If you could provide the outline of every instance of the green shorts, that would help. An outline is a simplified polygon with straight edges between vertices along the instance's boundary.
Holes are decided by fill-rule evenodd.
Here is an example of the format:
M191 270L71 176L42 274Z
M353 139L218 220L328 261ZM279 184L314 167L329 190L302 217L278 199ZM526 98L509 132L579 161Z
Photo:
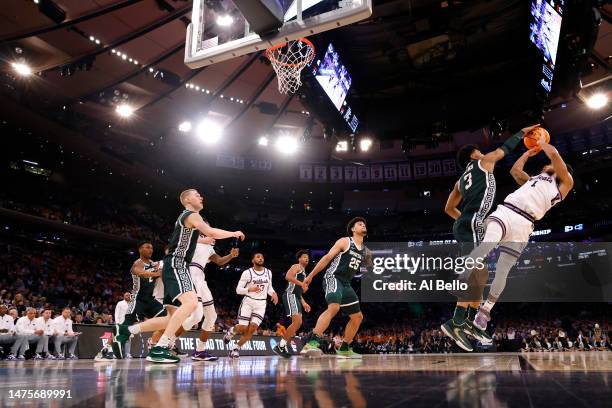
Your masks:
M466 217L462 217L453 224L453 235L456 240L461 243L461 242L472 243L477 242L477 234L476 234L470 218Z
M359 300L356 293L350 284L337 279L334 275L325 277L323 285L325 293L325 297L327 304L339 304L342 311L348 315L360 312L360 307Z
M298 314L302 314L303 308L301 302L301 295L297 295L289 292L285 292L282 296L282 301L286 312L286 316L290 317Z
M135 324L133 323L144 321L145 318L151 318L166 315L166 311L163 305L152 296L139 297L138 295L129 303L123 324L130 325Z
M183 259L168 257L164 259L162 278L164 289L164 306L170 306L179 307L181 304L178 297L185 293L195 290L187 262Z

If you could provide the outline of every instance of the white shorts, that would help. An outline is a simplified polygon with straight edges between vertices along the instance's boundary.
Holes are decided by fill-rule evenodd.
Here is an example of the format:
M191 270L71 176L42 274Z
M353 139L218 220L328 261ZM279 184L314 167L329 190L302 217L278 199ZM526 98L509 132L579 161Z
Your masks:
M525 247L529 243L529 238L533 231L534 227L532 220L528 219L529 215L520 213L503 205L498 205L497 209L485 219L485 223L487 224L494 222L501 226L502 230L502 237L500 243L500 247L508 248L520 254Z
M153 292L153 297L162 304L164 303L164 290L163 279L160 277L156 279L156 280Z
M199 267L191 265L189 268L194 285L199 301L205 306L213 305L214 303L211 291L210 290L205 279L205 274Z
M244 296L238 311L238 325L247 325L250 323L259 326L261 323L265 314L267 299L254 299L247 296Z

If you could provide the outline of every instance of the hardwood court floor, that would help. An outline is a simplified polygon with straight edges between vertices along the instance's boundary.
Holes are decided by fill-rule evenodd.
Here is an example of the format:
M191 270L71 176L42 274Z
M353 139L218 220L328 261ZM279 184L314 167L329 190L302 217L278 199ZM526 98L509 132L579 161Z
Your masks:
M177 365L155 365L139 359L97 363L91 360L52 362L0 362L0 406L97 406L165 408L201 406L260 407L423 407L610 407L612 403L612 352L591 352L586 353L537 353L394 355L364 356L363 360L341 360L331 357L317 359L295 358L286 360L275 357L242 357L237 362L224 358L215 363L193 362L187 359ZM17 390L70 390L71 399L32 399L12 398Z

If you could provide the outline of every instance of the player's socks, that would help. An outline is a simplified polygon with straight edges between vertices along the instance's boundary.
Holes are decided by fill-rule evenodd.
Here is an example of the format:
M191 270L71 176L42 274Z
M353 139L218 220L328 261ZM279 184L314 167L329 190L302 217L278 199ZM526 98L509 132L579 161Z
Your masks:
M156 345L156 347L159 347L170 348L170 345L172 342L174 340L169 337L170 336L162 335L160 339Z
M471 322L473 322L478 310L477 308L473 308L472 306L468 306L467 311L467 320Z
M457 305L454 311L453 317L452 319L453 323L457 325L461 325L465 320L466 314L466 308L465 308L461 306Z
M139 325L137 324L135 325L129 326L128 329L129 330L131 334L137 334L141 333L141 329Z

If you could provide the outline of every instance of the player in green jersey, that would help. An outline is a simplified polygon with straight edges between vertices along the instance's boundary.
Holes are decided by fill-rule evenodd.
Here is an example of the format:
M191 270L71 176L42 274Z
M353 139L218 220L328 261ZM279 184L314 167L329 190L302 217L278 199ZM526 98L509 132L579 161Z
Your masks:
M297 263L291 266L287 272L285 278L288 282L287 288L282 297L283 303L287 316L291 318L291 323L283 335L281 341L272 349L275 353L283 357L287 358L291 357L287 344L296 333L302 324L302 311L309 313L311 309L302 296L304 292L308 289L308 285L304 283L306 275L306 268L309 262L309 254L307 250L300 250L296 255Z
M185 208L177 220L168 245L168 253L164 259L164 263L162 276L164 287L164 305L170 315L151 319L144 322L130 326L124 325L115 325L113 332L113 342L119 342L121 349L131 334L165 329L164 333L155 346L151 348L146 360L158 363L177 363L180 359L170 351L169 345L173 342L176 331L197 307L198 301L189 270L189 266L195 250L200 232L208 237L216 239L237 238L244 240L245 236L241 231L231 232L211 227L202 217L199 213L204 208L204 198L194 189L187 189L180 194L180 202Z
M366 248L364 244L364 239L367 234L366 220L361 217L357 217L348 222L347 229L348 236L338 239L327 255L323 256L303 282L309 286L314 277L329 265L324 277L324 283L325 297L328 307L319 317L309 340L302 351L306 355L320 355L322 351L319 346L323 334L336 314L341 310L349 316L349 321L345 327L343 342L337 353L338 357L347 358L362 358L359 354L354 352L350 346L363 319L357 295L351 285L351 281L360 268L362 264L366 265Z
M462 146L457 155L457 163L464 172L456 183L448 198L445 208L445 212L454 219L453 232L455 238L461 246L461 254L467 254L478 244L483 240L485 228L484 221L492 208L495 199L496 183L493 173L496 163L516 148L527 132L540 125L534 125L518 132L506 140L502 146L484 155L475 144ZM489 334L473 325L473 321L481 304L483 291L488 278L488 270L480 270L472 275L474 282L470 287L474 291L468 295L469 299L458 299L454 313L451 319L441 326L442 331L456 342L459 347L467 351L473 351L473 347L466 335L470 335L485 344L490 344L492 340ZM461 210L457 209L461 205Z

